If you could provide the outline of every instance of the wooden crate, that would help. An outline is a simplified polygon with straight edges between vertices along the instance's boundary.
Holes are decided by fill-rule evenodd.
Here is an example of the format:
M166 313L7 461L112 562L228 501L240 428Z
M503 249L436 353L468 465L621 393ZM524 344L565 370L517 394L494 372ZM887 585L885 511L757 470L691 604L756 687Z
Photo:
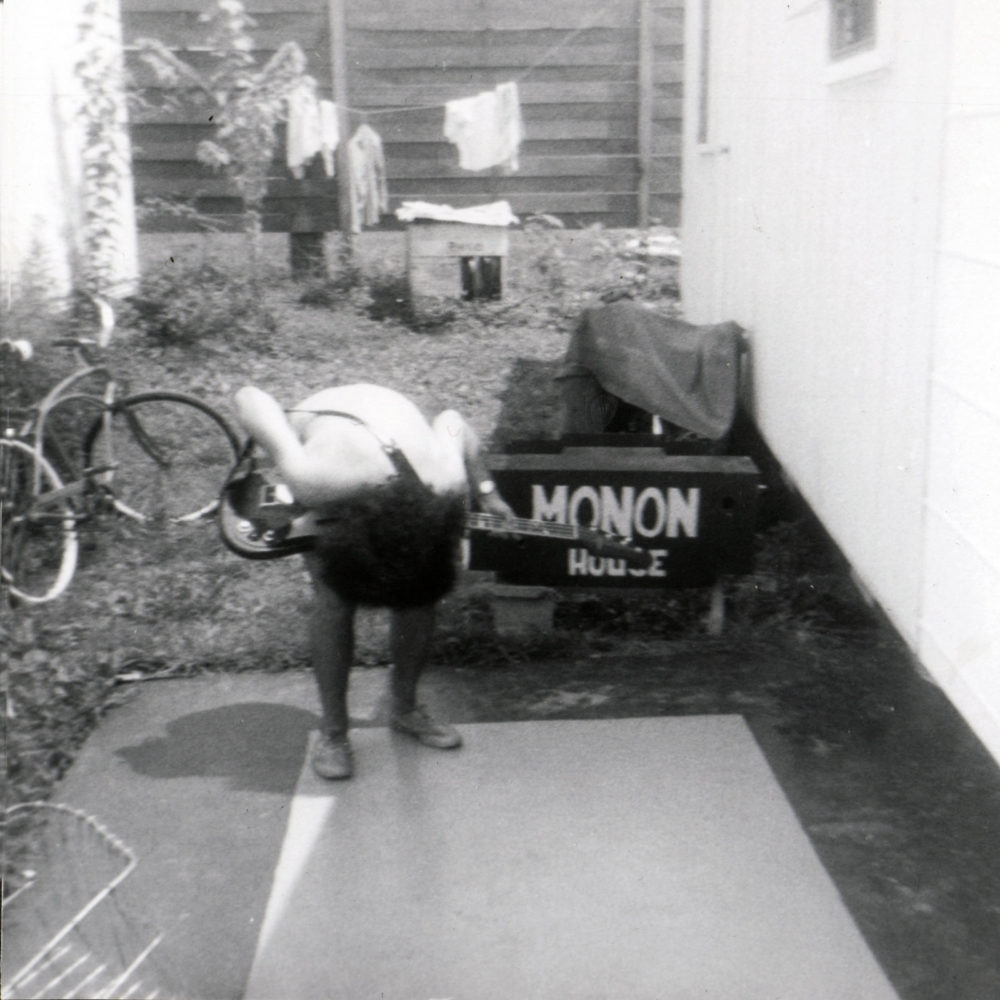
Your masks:
M407 268L411 298L416 306L421 300L447 298L459 299L468 296L468 278L463 282L463 265L467 273L469 267L496 268L496 289L492 297L502 295L502 260L508 253L509 238L507 227L418 220L407 226Z

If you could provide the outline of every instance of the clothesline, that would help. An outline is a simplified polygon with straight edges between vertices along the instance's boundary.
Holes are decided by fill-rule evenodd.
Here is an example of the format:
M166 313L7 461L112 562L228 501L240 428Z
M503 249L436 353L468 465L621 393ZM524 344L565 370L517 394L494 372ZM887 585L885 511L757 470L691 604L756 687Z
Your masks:
M587 21L570 31L562 38L547 49L541 57L515 77L509 81L519 85L533 73L544 66L554 54L572 42L577 36L593 27L616 4L618 0L609 0ZM444 109L448 102L442 101L423 105L409 105L392 108L370 109L337 103L337 107L349 113L358 115L365 119L380 116L431 110Z
M287 165L294 176L301 178L316 155L322 154L327 177L334 174L333 152L341 140L338 111L361 115L361 125L349 141L347 161L351 230L359 233L363 224L376 224L389 205L382 140L368 123L370 117L416 111L441 109L444 113L444 136L458 147L460 167L471 171L497 167L518 170L518 151L523 135L517 85L546 63L552 55L597 22L616 0L609 0L590 19L571 30L514 79L497 85L492 91L432 104L370 110L352 107L316 97L316 80L310 79L290 95L286 152Z
M510 171L518 170L518 150L523 137L523 130L517 84L509 82L471 97L455 99L444 105L443 136L458 147L460 167L471 171L498 167ZM332 101L316 99L314 80L303 83L289 95L286 140L286 163L293 176L301 180L317 153L322 155L327 176L333 176L335 167L333 154L341 140L337 109ZM378 160L382 160L382 142L369 123L363 120L351 141L366 150L365 157L378 147ZM384 170L383 165L377 165L375 172Z

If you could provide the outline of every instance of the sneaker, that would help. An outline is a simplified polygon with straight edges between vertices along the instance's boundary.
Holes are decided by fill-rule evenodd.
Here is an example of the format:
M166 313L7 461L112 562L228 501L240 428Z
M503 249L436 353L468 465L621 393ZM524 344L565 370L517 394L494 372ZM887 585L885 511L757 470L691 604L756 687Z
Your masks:
M339 780L351 778L353 772L353 752L347 736L332 736L328 734L321 734L314 745L311 757L311 762L314 772L320 777L327 780Z
M458 730L447 724L438 722L431 717L424 706L418 705L406 712L394 712L391 718L392 728L415 738L424 745L441 749L456 748L462 746L462 738Z

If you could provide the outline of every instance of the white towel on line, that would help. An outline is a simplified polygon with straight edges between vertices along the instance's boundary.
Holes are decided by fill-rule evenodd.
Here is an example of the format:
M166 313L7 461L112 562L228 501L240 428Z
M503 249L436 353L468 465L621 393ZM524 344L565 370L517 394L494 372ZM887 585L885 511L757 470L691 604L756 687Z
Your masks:
M482 170L499 165L515 172L518 168L518 154L523 132L517 83L508 82L472 97L449 101L445 106L444 134L446 138L458 147L459 165L466 170Z

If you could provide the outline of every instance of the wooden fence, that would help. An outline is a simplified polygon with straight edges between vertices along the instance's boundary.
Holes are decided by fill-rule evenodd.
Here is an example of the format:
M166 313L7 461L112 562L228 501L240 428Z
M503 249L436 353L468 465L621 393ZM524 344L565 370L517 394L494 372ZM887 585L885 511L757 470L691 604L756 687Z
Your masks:
M517 214L552 213L569 225L633 226L655 221L674 226L679 222L684 0L405 0L381 5L361 0L246 0L257 27L254 33L258 63L267 59L281 43L291 39L302 45L323 97L335 96L350 108L349 131L365 120L383 137L392 211L402 200L419 199L462 206L505 198ZM239 209L239 200L230 183L195 161L195 147L214 130L201 113L181 104L168 113L133 111L132 131L137 195L196 199L197 208L226 225ZM518 81L525 134L517 173L471 172L459 168L457 150L443 135L444 102L473 95L507 80ZM142 36L159 38L195 66L206 65L205 25L197 20L208 0L122 0L126 47ZM336 220L336 181L312 178L297 183L276 159L264 217L267 230L291 231L306 198L313 214ZM159 217L147 220L147 228L185 228L183 219ZM131 55L129 64L139 83L151 84L150 76Z

